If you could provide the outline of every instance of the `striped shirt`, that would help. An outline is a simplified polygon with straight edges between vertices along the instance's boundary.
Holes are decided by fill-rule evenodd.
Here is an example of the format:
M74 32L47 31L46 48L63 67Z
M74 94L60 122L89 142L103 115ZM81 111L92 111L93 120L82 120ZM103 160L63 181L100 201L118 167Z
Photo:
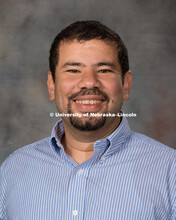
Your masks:
M89 160L79 165L70 157L66 154L60 141L64 131L61 119L53 129L50 137L22 148L11 154L1 166L0 193L0 219L7 220L95 220L165 220L176 219L176 174L175 167L176 151L152 139L140 134L131 131L125 117L116 130L103 140L97 140L94 144L94 154Z

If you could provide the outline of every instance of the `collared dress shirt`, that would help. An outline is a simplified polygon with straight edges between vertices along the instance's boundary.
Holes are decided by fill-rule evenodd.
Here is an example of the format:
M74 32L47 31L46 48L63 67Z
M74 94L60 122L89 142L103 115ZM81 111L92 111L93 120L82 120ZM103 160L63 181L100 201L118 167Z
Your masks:
M115 131L103 140L97 140L94 144L94 154L89 160L79 165L70 157L66 154L60 140L65 131L61 119L53 129L50 137L19 149L8 157L1 167L0 190L0 219L7 220L155 220L176 220L176 172L175 167L176 151L152 139L140 134L131 131L128 125L126 118L123 118L121 123Z

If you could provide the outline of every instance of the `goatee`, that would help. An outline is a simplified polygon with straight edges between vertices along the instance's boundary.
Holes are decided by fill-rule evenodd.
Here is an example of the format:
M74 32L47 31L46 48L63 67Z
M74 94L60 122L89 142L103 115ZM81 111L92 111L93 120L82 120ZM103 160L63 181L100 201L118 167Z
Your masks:
M82 116L81 118L77 117L70 117L69 119L71 124L77 129L81 131L93 131L97 130L103 126L105 126L104 125L106 121L106 117L100 116L102 117L86 117ZM101 95L105 100L108 105L108 103L109 99L107 95L99 90L96 86L95 88L89 89L83 88L80 92L73 94L69 97L68 103L67 110L69 114L73 114L71 106L71 101L78 96L91 95Z

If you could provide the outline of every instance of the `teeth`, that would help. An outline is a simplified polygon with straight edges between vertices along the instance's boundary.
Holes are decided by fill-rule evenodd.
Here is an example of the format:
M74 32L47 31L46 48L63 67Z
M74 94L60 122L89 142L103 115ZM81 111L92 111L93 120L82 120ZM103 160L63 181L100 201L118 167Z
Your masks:
M96 104L101 102L101 100L76 100L76 103L89 105Z

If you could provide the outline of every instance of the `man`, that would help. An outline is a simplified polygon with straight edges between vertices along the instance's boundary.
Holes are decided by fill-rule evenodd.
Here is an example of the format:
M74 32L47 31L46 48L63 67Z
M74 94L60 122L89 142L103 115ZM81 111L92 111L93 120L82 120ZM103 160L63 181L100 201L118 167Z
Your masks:
M11 155L1 166L0 211L0 219L33 219L37 220L52 219L80 219L100 220L159 219L157 220L176 219L176 196L175 173L175 162L176 154L174 150L148 137L131 131L125 117L119 117L124 99L128 101L132 80L132 75L129 69L127 50L119 35L97 21L83 21L73 23L57 35L50 50L50 69L47 82L50 100L55 100L59 113L63 114L62 119L55 126L50 137L20 149Z

